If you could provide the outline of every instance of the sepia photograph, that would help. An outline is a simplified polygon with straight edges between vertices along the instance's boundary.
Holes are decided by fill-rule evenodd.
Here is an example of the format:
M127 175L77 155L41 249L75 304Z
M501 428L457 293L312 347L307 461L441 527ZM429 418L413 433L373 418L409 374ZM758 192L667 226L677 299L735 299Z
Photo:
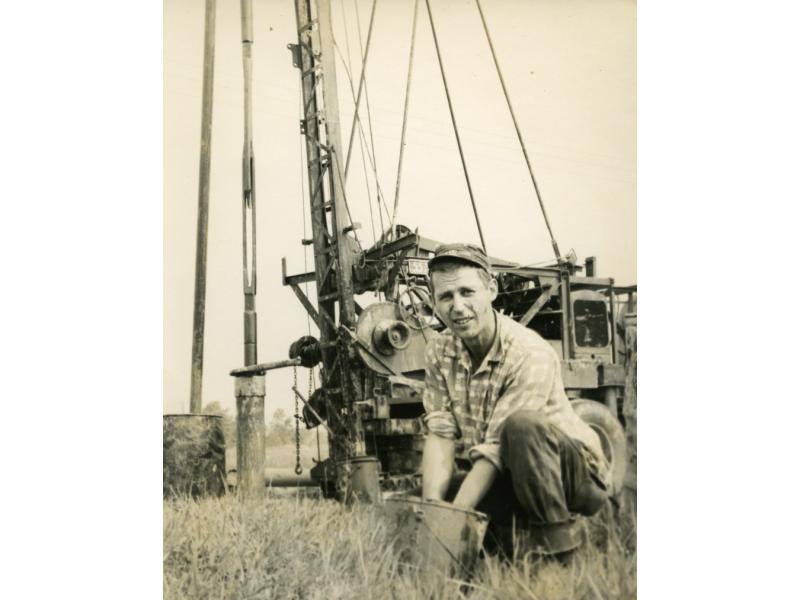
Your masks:
M636 2L629 0L240 0L164 0L163 36L164 168L163 589L165 598L636 598L637 246L636 217Z
M640 2L633 0L164 0L156 3L44 2L4 6L0 47L3 64L0 231L3 434L2 597L218 599L546 599L794 598L798 521L793 516L796 405L792 391L797 326L792 316L800 91L796 79L798 9L790 3ZM646 290L640 320L638 284Z

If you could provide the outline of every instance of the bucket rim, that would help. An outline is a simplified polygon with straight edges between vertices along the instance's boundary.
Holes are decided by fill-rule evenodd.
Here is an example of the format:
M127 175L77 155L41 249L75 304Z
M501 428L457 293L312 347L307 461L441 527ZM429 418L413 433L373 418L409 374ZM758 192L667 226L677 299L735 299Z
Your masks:
M484 519L488 520L488 515L480 511L463 507L457 506L449 502L438 500L427 500L414 496L395 496L386 498L384 502L394 502L421 505L425 505L443 508L476 516L480 519Z

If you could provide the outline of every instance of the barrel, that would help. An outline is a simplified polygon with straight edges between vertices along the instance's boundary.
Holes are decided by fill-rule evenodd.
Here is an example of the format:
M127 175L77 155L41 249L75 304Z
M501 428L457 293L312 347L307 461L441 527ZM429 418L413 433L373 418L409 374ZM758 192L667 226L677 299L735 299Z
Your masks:
M183 496L199 497L224 495L226 489L225 442L222 424L222 417L215 415L191 414L163 415L163 494L165 499Z
M373 456L356 456L337 462L337 471L339 482L338 488L339 500L346 504L350 504L356 501L371 503L380 503L382 499L380 484L380 462L378 458Z
M384 509L386 516L385 520L390 538L393 542L396 556L403 567L414 569L421 575L437 572L447 577L466 579L472 575L488 524L488 517L484 513L455 506L447 502L426 500L411 496L387 497Z

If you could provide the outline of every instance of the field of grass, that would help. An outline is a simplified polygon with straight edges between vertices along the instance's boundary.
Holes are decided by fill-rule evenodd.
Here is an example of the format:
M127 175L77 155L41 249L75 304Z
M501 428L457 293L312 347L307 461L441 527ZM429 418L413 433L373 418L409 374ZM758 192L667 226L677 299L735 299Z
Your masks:
M635 517L631 511L615 511L609 506L588 522L592 543L586 544L568 566L527 557L510 565L493 556L482 558L469 582L451 579L441 575L409 572L398 561L379 509L368 505L346 507L332 500L323 500L286 490L269 492L261 500L243 499L231 494L218 499L183 499L164 501L164 599L371 599L496 599L537 598L551 600L568 600L584 598L627 599L636 597Z

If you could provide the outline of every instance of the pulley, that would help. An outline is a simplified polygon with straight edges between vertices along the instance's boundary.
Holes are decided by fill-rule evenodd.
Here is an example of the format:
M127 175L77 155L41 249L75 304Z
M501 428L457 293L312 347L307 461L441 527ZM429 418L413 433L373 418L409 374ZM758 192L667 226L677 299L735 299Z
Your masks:
M385 319L376 324L372 336L373 344L378 352L385 356L391 356L397 351L403 350L407 348L411 341L411 331L408 325L401 320Z
M321 348L317 339L312 336L307 335L301 337L290 345L289 354L290 359L300 358L300 365L307 368L312 368L321 362L322 358Z
M425 359L424 355L427 341L435 333L428 327L419 327L418 323L409 324L404 318L403 312L397 304L392 302L377 302L365 308L360 316L356 325L356 336L359 342L357 346L360 357L370 369L384 375L398 373L425 370Z

